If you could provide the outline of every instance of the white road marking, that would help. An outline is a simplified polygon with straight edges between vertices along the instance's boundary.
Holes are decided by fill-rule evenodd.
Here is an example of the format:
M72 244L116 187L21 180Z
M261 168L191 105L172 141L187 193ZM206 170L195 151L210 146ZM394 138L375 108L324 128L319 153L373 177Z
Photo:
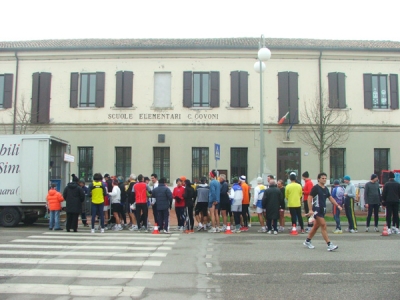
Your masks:
M207 268L211 268L212 267L212 263L206 263Z
M97 260L77 259L79 258L70 259L38 258L0 258L0 263L5 264L49 264L58 265L56 264L63 265L90 265L113 266L111 265L118 266L160 266L163 261L143 260Z
M87 270L78 270L48 269L0 269L0 277L10 276L15 277L19 276L32 277L64 277L85 278L118 279L127 279L131 278L140 279L150 279L154 276L154 272L139 271L103 271L95 270L97 271Z
M116 240L116 237L124 238L128 241L145 240L149 240L153 241L156 240L160 242L174 240L175 242L179 238L171 238L159 237L155 235L138 235L132 236L112 234L113 235L105 234L84 234L78 235L69 233L61 234L51 234L47 233L44 235L37 235L29 236L26 238L33 239L52 239L56 238L57 239L81 239L90 240L94 239L109 240Z
M104 250L104 246L88 245L77 246L63 245L35 245L27 244L29 245L19 244L0 244L0 248L10 248L14 249L16 248L20 249L24 248L33 249L37 248L41 249L46 248L58 249L69 250L94 249L100 249ZM136 246L132 247L128 246L107 246L108 251L109 250L132 251L158 251L156 250L164 251L168 251L172 249L172 247L162 246L154 247Z
M63 243L86 244L97 244L106 245L110 244L115 245L115 244L122 245L126 244L131 245L175 245L175 242L167 242L159 241L161 242L139 241L126 241L117 240L119 241L108 240L110 241L100 239L96 240L74 240L71 238L68 240L60 240L53 238L55 239L16 239L11 241L11 242L16 243L42 243L59 244Z
M72 285L50 284L18 284L4 283L0 285L0 293L15 294L46 295L65 295L69 296L112 297L139 297L142 293L145 287L119 286L84 286Z
M111 252L113 251L105 252L82 252L60 251L38 251L4 250L0 250L0 254L15 255L32 255L55 256L79 256L102 257L166 257L168 253L162 253L156 252L157 253L134 252Z

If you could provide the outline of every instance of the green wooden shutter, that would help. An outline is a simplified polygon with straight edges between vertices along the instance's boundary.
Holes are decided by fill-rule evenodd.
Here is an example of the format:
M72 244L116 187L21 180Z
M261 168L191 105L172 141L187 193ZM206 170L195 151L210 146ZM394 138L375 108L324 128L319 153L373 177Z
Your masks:
M398 85L398 75L396 74L390 74L390 108L393 109L399 109L399 104Z
M4 74L4 89L3 108L5 109L10 108L12 107L13 83L13 74Z
M230 106L233 107L239 107L240 105L240 94L239 96L240 88L240 82L239 71L232 71L231 74L231 97Z
M219 79L219 72L214 71L210 73L210 86L211 90L210 99L210 107L219 107L220 95L220 91L219 84L220 86Z
M240 75L239 73L240 79L240 107L247 107L249 106L248 101L248 72L244 71L240 71Z
M105 73L103 72L96 72L96 89L95 106L99 108L104 106L105 80Z
M70 106L71 108L75 108L78 107L78 95L79 77L79 73L75 72L74 72L72 73L71 74L70 93Z
M372 109L372 74L363 74L364 88L364 108L367 109Z
M192 72L190 71L185 71L183 74L183 107L187 107L188 108L192 107Z
M289 87L288 89L289 81L289 77L288 72L279 72L278 75L278 105L279 109L278 116L278 122L289 110ZM289 119L285 119L284 123L289 123Z
M34 124L38 123L38 114L39 106L40 80L40 74L39 72L35 72L32 76L32 89L31 108L31 123L35 123Z
M51 84L51 73L46 72L42 72L40 73L39 82L39 86L38 109L37 113L38 117L38 123L45 124L49 123L50 117L50 106Z

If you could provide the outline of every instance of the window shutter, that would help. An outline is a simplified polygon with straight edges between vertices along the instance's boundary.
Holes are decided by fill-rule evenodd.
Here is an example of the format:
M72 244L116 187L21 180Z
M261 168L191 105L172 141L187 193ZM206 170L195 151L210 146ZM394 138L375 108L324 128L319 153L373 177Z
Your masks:
M212 71L210 75L211 82L210 86L211 86L210 105L210 107L219 107L220 94L219 87L219 72Z
M289 110L289 89L288 87L289 83L288 78L289 80L288 72L279 72L278 75L278 101L279 113L278 120L284 116ZM287 118L284 122L285 124L290 123L288 119Z
M123 107L132 107L133 105L133 77L134 75L132 71L124 71L123 76Z
M364 108L367 109L372 109L372 74L363 74L364 88Z
M239 75L240 77L240 107L248 107L248 72L244 71L241 71Z
M328 73L328 77L329 95L329 108L337 108L339 107L338 84L338 77L336 72L331 72L333 73Z
M240 105L240 94L239 96L240 88L240 82L239 71L232 71L231 74L231 99L230 106L233 107L239 107Z
M96 91L95 106L99 108L102 107L104 107L104 101L105 77L105 73L103 72L96 72Z
M70 106L71 108L75 108L78 107L78 93L79 77L79 73L75 72L74 72L72 73L71 74L70 93Z
M123 105L123 73L122 71L118 71L116 74L116 99L115 106L118 107L122 107Z
M183 107L187 107L188 108L192 107L192 72L190 71L185 71L183 75L184 79L183 77Z
M38 123L46 124L49 123L50 117L50 106L51 84L51 73L46 72L42 72L41 74L40 72L39 84L39 88L38 109L37 113L38 115Z
M343 109L346 108L346 98L345 79L345 73L339 73L341 72L337 73L338 89L339 108Z
M12 107L12 99L13 81L13 74L5 74L4 77L4 91L3 108L7 109Z
M393 109L399 109L399 104L398 85L398 75L396 74L390 74L390 108Z
M298 112L298 104L299 100L298 93L298 73L296 72L289 72L289 115L290 121L289 123L293 124L297 124L299 123Z
M33 73L32 84L32 96L31 101L32 99L31 108L31 123L38 123L38 112L39 106L40 80L40 72L35 72L37 73Z

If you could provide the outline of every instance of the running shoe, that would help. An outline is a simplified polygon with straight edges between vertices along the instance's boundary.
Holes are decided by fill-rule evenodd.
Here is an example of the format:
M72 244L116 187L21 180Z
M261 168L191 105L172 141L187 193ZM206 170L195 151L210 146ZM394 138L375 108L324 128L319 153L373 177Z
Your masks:
M216 232L218 233L222 232L221 231L219 227L216 227Z
M207 231L210 233L216 233L217 232L215 227L213 227Z
M365 232L369 232L369 227L366 227ZM374 228L376 229L376 227ZM376 231L377 230L375 230L375 231Z
M91 229L91 233L95 233L95 229Z
M260 233L265 233L266 231L265 227L262 228L257 231Z
M166 230L163 230L163 233L166 234L172 234L168 231Z
M387 230L388 234L389 235L393 234L392 233L391 229L389 229Z
M342 234L343 232L343 231L339 229L335 229L337 230L333 231L334 234Z
M272 234L272 231L270 230L265 233L269 234Z
M303 245L309 248L310 249L314 249L315 248L311 243L311 241L309 242L308 243L306 239L303 243Z
M305 234L305 230L303 229L301 229L301 234Z
M276 235L279 233L276 231L274 231L273 234Z
M104 228L101 228L101 231L99 232L104 233L105 232Z
M197 229L197 231L202 231L203 230L204 231L205 230L203 226L198 226Z
M311 230L310 226L309 228L308 226L305 231L307 233L309 233Z
M353 229L352 229L348 232L352 233L356 233L357 232Z
M378 227L376 227L374 228L375 232L379 232L379 231Z
M339 248L338 247L338 246L331 243L327 248L327 251L333 251Z

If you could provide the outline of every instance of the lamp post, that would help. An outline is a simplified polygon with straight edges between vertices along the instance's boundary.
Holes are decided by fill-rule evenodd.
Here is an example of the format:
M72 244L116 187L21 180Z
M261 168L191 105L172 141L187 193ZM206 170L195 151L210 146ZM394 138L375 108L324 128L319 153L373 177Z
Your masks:
M264 169L264 146L263 114L263 87L262 74L266 67L264 61L269 60L271 56L271 52L265 45L265 38L262 34L259 42L258 61L254 65L254 70L260 74L260 163L259 176L263 177Z

